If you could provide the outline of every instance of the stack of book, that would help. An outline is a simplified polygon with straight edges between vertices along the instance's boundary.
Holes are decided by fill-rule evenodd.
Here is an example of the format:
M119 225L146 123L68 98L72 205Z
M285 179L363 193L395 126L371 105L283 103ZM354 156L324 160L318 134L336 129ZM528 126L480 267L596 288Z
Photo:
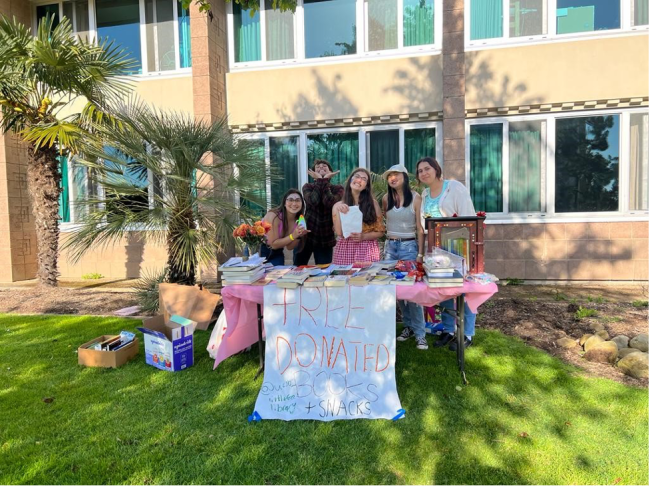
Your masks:
M379 274L375 276L374 276L370 282L370 285L387 285L391 284L391 281L393 277L390 275L383 275Z
M298 267L283 275L282 277L278 279L276 283L277 287L282 288L292 289L304 284L306 280L310 277L310 274L314 271L314 267Z
M395 272L393 277L390 283L394 285L407 286L411 286L415 284L415 276L409 276L407 272Z
M424 283L430 288L453 287L458 287L463 285L464 280L463 276L459 271L452 267L430 267L425 264L424 267L426 274L424 278Z
M235 257L231 258L219 267L218 270L221 274L222 281L223 285L241 285L250 284L264 277L264 258L255 254L246 261L239 257Z

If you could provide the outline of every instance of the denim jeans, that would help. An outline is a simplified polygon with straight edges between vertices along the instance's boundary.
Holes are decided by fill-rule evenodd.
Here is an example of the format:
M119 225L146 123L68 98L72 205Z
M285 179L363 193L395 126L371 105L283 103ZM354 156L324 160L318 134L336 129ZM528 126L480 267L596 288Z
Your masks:
M476 314L471 311L465 302L464 315L465 319L464 332L465 336L470 337L474 336L475 330ZM454 317L443 311L441 319L444 329L443 331L454 335L456 327L456 321ZM440 303L438 306L449 309L455 309L455 299L450 299Z
M411 328L416 337L425 337L425 324L423 307L410 301L399 300L398 305L402 314L404 326ZM416 260L418 252L418 245L417 240L407 241L392 240L388 239L385 243L384 252L384 260Z

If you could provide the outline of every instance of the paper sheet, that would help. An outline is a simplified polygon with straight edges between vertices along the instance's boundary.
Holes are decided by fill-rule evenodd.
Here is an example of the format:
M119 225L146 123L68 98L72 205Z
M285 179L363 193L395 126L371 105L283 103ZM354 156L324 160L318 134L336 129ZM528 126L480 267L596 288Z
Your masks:
M363 216L358 206L350 206L348 213L345 214L341 212L339 215L341 223L343 236L345 238L349 237L351 233L362 233L362 226Z

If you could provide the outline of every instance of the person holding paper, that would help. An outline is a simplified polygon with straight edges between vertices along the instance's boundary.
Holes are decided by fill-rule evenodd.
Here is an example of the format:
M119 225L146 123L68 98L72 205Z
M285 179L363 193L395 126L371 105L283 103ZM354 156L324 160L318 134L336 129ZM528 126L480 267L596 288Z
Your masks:
M333 263L343 265L353 264L357 262L375 262L380 260L379 246L377 241L385 232L381 210L372 193L371 180L370 174L366 169L358 168L348 178L344 187L343 200L334 205L332 211L334 231L337 236L337 241L333 254ZM362 214L362 225L350 233L344 232L341 220L341 215L346 215L355 205Z
M337 175L340 171L333 172L329 163L322 159L315 159L312 170L307 171L315 182L304 184L302 191L306 204L305 217L307 226L310 231L307 235L304 247L296 256L296 265L307 265L313 252L315 264L328 264L332 262L332 254L336 241L333 229L332 208L343 196L344 190L343 186L331 183L332 178Z
M475 216L476 212L471 199L470 193L464 185L457 181L443 179L441 167L435 159L430 157L424 157L416 163L416 176L419 182L427 186L422 193L422 227L426 228L423 218L430 217ZM455 319L443 311L442 316L443 332L435 343L433 347L442 347L449 344L449 350L456 351L458 345L455 338ZM464 347L471 346L475 330L476 314L471 311L465 302L464 314L465 318L465 330ZM454 309L454 298L438 304L444 308ZM423 242L425 229L421 237Z
M404 165L397 164L390 167L382 176L387 181L388 187L387 193L382 200L382 207L386 218L387 238L384 248L384 260L410 260L422 262L424 241L420 236L422 232L422 227L420 219L421 201L420 195L412 192L409 183L408 171ZM424 312L422 306L412 302L401 300L397 300L403 318L404 328L397 340L403 342L415 336L417 350L428 350L426 338Z
M298 189L289 189L283 196L281 204L276 208L271 209L262 220L271 224L271 228L269 232L266 236L266 242L261 244L260 255L274 266L284 265L284 249L293 250L299 249L304 242L303 238L308 232L305 226L297 223L299 219L303 214L305 205L302 195ZM294 250L294 263L295 261L297 252Z

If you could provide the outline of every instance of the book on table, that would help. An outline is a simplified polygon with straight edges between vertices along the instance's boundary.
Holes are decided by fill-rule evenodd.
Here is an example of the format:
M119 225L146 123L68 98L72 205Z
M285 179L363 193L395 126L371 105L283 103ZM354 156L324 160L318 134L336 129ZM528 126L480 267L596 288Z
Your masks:
M429 266L425 264L423 267L427 276L436 277L450 277L454 276L454 272L456 271L454 267L435 267Z
M251 284L265 277L264 267L260 267L259 269L253 272L227 273L222 273L222 281L224 285L243 284Z
M323 287L325 282L328 279L327 275L319 275L321 276L308 277L310 278L306 279L303 285L306 288L310 288Z
M293 281L285 281L282 279L280 279L276 281L276 285L278 288L293 289L294 289L300 286L301 284L297 282Z
M348 282L349 276L345 275L334 275L328 277L324 284L325 287L341 287L345 286Z
M230 258L227 262L218 267L218 271L223 272L244 272L252 270L264 264L264 258L259 256L255 254L246 261L243 261L242 257L234 257Z
M411 286L415 284L415 276L410 276L407 274L403 273L402 272L401 277L393 277L393 279L389 282L392 284L400 286Z
M388 285L392 283L391 281L393 277L390 275L375 275L369 283L371 285Z
M464 279L461 273L455 270L452 276L430 276L428 275L424 277L425 284L429 287L433 288L440 287L459 287L463 286Z
M350 277L348 281L349 285L360 286L364 286L368 285L374 274L367 270L361 270L355 274Z

